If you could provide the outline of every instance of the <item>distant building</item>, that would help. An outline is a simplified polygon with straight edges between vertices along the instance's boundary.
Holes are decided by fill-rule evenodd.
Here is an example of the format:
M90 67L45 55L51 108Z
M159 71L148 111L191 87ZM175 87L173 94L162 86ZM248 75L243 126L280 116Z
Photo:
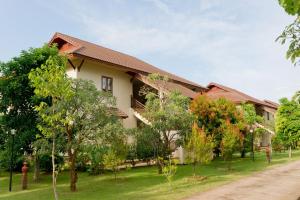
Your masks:
M249 103L254 105L257 114L263 117L264 121L260 124L257 124L258 127L261 127L265 129L265 131L262 135L259 145L263 147L267 146L271 141L271 134L275 134L274 129L274 124L275 122L274 117L276 112L279 105L277 103L267 100L263 100L263 101L250 96L237 90L220 84L214 83L210 83L207 87L209 90L206 92L207 96L213 99L224 98L229 100L233 102L238 105L242 104L243 103Z

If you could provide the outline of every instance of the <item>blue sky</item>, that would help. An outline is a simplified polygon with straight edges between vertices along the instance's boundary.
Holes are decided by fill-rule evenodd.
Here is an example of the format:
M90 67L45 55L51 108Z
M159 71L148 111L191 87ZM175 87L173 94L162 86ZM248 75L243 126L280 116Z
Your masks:
M276 38L287 24L291 23L293 18L288 16L278 4L276 0L134 0L85 1L77 0L57 0L49 1L39 0L23 1L15 0L5 1L0 0L0 22L1 26L0 39L0 61L6 61L19 54L21 50L40 46L49 40L54 32L60 32L84 39L137 57L154 65L203 85L207 85L210 82L217 82L240 90L260 99L270 99L275 101L284 96L290 97L295 91L300 89L300 67L295 67L285 59L286 47L274 42Z

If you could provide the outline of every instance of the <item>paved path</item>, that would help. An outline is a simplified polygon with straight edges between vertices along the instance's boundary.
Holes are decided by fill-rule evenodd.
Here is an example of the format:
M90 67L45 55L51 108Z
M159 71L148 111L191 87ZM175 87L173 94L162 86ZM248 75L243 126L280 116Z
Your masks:
M270 169L260 173L257 173L251 176L219 187L199 194L185 200L298 200L300 196L300 161L296 161L289 164Z

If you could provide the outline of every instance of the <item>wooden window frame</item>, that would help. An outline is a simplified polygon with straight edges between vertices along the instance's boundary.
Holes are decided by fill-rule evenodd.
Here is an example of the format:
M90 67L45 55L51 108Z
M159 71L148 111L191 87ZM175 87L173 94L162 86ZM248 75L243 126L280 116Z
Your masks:
M109 92L113 93L113 78L111 77L105 76L101 76L101 90L107 92ZM108 90L108 83L109 81L107 80L111 80L111 90ZM106 84L106 88L103 87L103 83L104 79L106 79L105 84Z

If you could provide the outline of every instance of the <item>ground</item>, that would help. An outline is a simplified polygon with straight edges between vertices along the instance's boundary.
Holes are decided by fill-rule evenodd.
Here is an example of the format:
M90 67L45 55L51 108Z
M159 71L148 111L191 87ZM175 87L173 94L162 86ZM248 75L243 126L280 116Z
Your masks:
M202 181L193 181L191 178L192 172L192 166L187 165L178 167L178 171L170 188L166 180L162 175L158 175L155 167L148 167L125 170L120 173L116 182L112 174L108 173L104 175L94 176L90 176L86 173L79 173L78 191L72 194L69 190L68 172L61 172L58 179L58 189L60 200L78 199L93 200L99 199L110 200L120 199L124 200L128 199L133 200L141 199L150 200L184 199L204 191L210 190L231 182L235 180L244 180L242 178L258 172L268 168L274 168L275 166L285 164L289 162L287 153L281 153L275 154L271 165L267 164L264 153L260 153L256 155L255 163L248 158L243 159L236 157L232 163L232 170L228 171L225 163L220 159L213 162L211 164L199 167L197 173L208 178ZM0 174L0 200L22 200L20 199L40 200L53 199L51 184L51 175L43 175L40 183L33 183L31 178L33 174L29 174L29 189L24 191L21 190L20 174L14 174L13 190L10 194L8 191L8 175L5 171ZM292 160L300 160L300 151L296 151Z
M208 191L192 197L185 200L203 200L201 199L210 200L253 200L251 199L260 200L270 199L275 200L295 200L300 199L300 161L296 161L286 165L267 170L263 172L255 174L249 177L234 182Z

